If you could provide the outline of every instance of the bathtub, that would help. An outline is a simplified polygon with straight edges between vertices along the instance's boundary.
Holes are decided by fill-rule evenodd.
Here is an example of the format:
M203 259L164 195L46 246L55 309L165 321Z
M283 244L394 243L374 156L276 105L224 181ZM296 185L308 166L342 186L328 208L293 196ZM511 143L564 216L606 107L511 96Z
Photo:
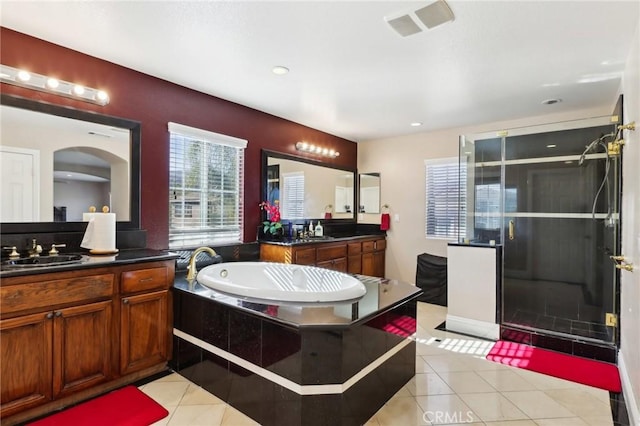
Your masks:
M263 262L232 262L211 265L204 268L197 274L197 282L216 291L241 298L256 299L270 302L313 303L351 301L361 298L366 292L364 284L352 276L347 274L318 267L290 264Z

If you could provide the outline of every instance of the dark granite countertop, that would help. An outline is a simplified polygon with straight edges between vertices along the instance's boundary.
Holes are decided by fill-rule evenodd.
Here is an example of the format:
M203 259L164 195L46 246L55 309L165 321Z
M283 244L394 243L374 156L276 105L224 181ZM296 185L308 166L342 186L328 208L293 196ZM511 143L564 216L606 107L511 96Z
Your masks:
M313 237L297 239L284 238L281 240L269 240L259 239L258 242L260 243L285 246L291 246L311 244L347 241L355 241L363 239L386 237L386 234L367 234L365 235L339 236L331 236Z
M365 285L367 292L362 298L355 302L342 302L315 304L303 303L278 303L255 300L227 295L210 289L195 281L191 282L187 281L185 273L176 274L174 285L174 290L187 292L223 304L235 307L239 309L295 328L330 327L342 328L350 326L373 317L380 313L398 306L417 297L422 293L421 289L412 284L395 280L358 275L353 275Z
M17 276L33 275L73 270L99 267L113 265L120 265L129 264L147 261L160 261L164 260L177 259L178 255L169 251L165 251L146 249L133 249L131 250L124 250L112 255L89 255L86 253L76 253L83 255L80 262L62 265L0 269L0 278L5 278ZM66 255L75 253L60 253Z

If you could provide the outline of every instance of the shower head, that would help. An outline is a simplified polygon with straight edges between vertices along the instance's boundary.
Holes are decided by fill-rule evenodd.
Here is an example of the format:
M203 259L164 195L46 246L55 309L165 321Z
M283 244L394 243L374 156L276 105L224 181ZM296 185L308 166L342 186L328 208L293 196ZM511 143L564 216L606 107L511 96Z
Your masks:
M598 138L593 141L588 145L586 147L579 159L578 164L581 167L585 159L587 153L588 153L596 147L598 143L602 138Z
M597 147L605 138L610 137L615 137L617 133L608 133L610 134L603 135L599 138L594 140L586 146L585 150L584 150L579 159L578 164L581 167L584 162L585 158L588 153L596 149ZM605 147L605 153L606 151L606 145Z

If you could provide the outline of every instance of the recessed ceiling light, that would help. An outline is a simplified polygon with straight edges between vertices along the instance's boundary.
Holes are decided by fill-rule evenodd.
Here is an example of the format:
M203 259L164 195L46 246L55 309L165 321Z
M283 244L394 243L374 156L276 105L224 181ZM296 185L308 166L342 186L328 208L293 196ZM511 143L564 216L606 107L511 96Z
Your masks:
M553 99L549 99L542 101L543 106L544 105L551 105L562 102L562 99L558 98L551 98Z
M424 123L420 122L413 122L409 124L413 127L418 127L422 125Z
M554 148L558 146L555 144L549 144L545 146L548 148Z
M286 67L282 66L275 66L272 68L272 72L277 75L284 75L288 73L289 71L290 70Z

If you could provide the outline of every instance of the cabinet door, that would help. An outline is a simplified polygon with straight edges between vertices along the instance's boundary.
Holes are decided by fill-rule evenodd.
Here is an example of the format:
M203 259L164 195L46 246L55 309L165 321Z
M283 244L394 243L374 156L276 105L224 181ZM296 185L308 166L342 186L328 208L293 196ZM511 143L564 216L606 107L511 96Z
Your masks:
M59 398L106 381L111 378L111 345L114 340L111 333L112 315L112 300L101 302L54 311L53 382L54 397Z
M362 275L375 276L375 264L374 255L373 251L368 253L362 253L362 262L361 264L362 268Z
M354 274L361 274L362 272L362 256L360 255L355 255L351 256L351 254L348 258L348 272Z
M379 277L385 277L385 251L377 251L373 253L374 276Z
M53 328L52 313L48 312L24 316L0 321L0 416L5 417L32 407L48 402L52 399L52 352Z
M167 303L168 299L168 290L122 298L121 329L121 374L127 374L168 361L168 337L169 331Z

